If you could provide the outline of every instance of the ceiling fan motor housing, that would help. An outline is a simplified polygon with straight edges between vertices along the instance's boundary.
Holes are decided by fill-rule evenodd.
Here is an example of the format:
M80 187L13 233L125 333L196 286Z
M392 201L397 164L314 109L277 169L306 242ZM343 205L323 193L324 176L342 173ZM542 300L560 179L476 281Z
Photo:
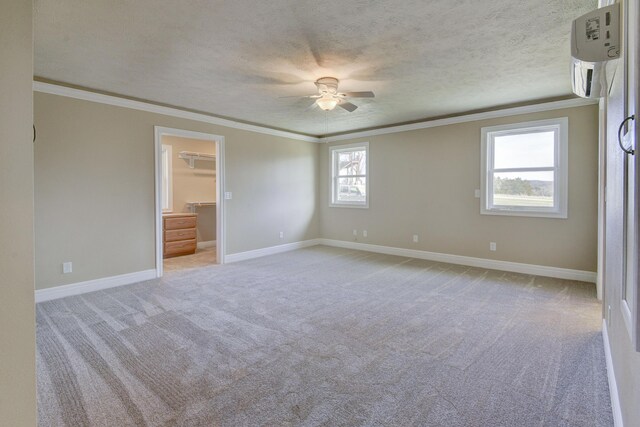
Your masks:
M336 95L339 81L338 79L331 77L324 77L319 79L315 82L318 89L320 93L327 93L332 95Z

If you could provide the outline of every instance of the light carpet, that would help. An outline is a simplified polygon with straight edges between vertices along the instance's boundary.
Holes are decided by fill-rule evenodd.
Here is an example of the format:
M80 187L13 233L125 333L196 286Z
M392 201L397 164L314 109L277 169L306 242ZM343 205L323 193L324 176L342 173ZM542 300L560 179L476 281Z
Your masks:
M37 304L37 366L39 422L41 426L529 426L611 426L612 418L600 325L601 311L593 284L523 275L350 250L319 246L238 263L169 273L162 279Z

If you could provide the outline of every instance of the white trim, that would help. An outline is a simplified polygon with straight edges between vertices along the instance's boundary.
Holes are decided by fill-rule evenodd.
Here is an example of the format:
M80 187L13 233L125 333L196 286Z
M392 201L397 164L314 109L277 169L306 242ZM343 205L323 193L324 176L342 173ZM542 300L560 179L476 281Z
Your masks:
M517 115L556 110L560 109L580 107L599 103L598 99L576 98L549 102L524 106L501 109L478 113L468 114L449 118L430 120L404 125L392 126L373 130L352 132L344 134L319 138L319 141L325 143L358 138L362 138L386 134L403 132L462 123L490 119L506 117Z
M226 261L226 216L226 202L224 196L226 190L225 153L225 139L222 137L216 144L216 259L218 264L224 264Z
M614 427L623 427L623 420L617 385L612 357L607 325L606 319L603 318L602 331L607 372L608 381L611 403L614 425Z
M434 261L483 268L549 277L595 283L597 274L594 272L528 264L463 256L409 249L336 240L321 238L309 240L291 243L227 255L226 262L236 262L285 252L317 245L321 245L351 249Z
M155 244L156 271L157 277L162 277L163 273L162 212L161 200L162 160L162 136L175 136L209 141L215 143L216 155L216 254L217 264L223 264L225 260L225 223L226 219L225 210L226 204L223 196L225 189L225 140L224 136L159 126L154 126L155 179L155 216L156 246Z
M163 244L162 199L162 162L162 148L161 127L154 127L154 162L155 168L154 173L155 215L155 253L156 277L162 277L163 273Z
M226 262L229 263L242 261L265 256L277 254L290 251L308 247L318 245L322 239L312 239L308 240L295 242L253 250L226 255Z
M217 142L221 136L216 135L208 133L199 132L188 130L158 126L154 126L155 130L163 135L202 140L213 142Z
M330 169L329 173L330 179L330 183L329 187L331 192L329 207L338 207L355 208L368 209L369 207L370 194L369 189L370 185L370 170L369 172L370 158L369 142L363 142L357 143L329 146ZM356 202L344 202L336 201L336 176L335 176L337 164L334 154L337 152L357 150L364 148L366 156L365 174L363 175L366 181L365 190L366 199L364 203Z
M328 239L318 239L320 244L328 246L338 247L365 251L434 261L490 269L520 273L541 276L595 283L596 279L596 273L594 272L561 268L487 259L417 250L344 241Z
M621 298L620 303L620 309L621 313L625 326L630 338L633 344L633 334L632 319L633 315L631 309L628 304L627 300ZM623 281L623 286L627 285Z
M568 215L568 117L532 121L485 127L481 127L481 196L480 213L484 215L497 215L557 218L566 219ZM550 208L544 207L518 206L509 206L501 207L493 205L493 181L489 178L493 173L517 171L546 171L554 172L554 206ZM494 164L495 154L495 138L499 136L515 134L536 133L542 130L554 132L554 165L550 167L525 168L503 168L497 169Z
M215 247L217 244L216 240L212 240L210 241L202 241L197 243L197 249L203 249L213 247Z
M448 118L423 121L405 125L399 125L365 131L356 131L334 136L322 137L317 137L300 134L294 132L277 130L256 125L252 125L231 120L159 105L73 88L44 82L34 81L33 86L34 91L127 108L150 112L243 130L304 141L323 143L415 130L488 119L568 108L579 107L598 103L598 99L576 98L542 103L518 107L507 108L478 113L469 114Z
M146 102L132 100L115 96L103 94L49 83L34 81L33 86L34 91L104 104L144 111L202 122L237 129L281 137L310 142L320 142L317 137L309 136L293 132L277 130L261 126L248 124L227 119L224 119L200 113L196 113L175 108L157 105Z
M163 213L169 213L173 212L173 167L172 163L173 159L173 153L172 146L168 144L161 144L161 153L163 165L164 167L164 154L166 151L167 168L162 167L162 181L164 181L166 177L167 193L167 208L162 207Z
M601 97L599 104L599 133L598 150L599 154L598 159L598 235L597 240L598 244L597 259L597 299L603 301L603 290L606 264L605 260L606 256L606 211L605 206L607 158L607 149L606 142L607 134L606 109L607 97ZM605 66L602 70L606 70Z
M156 269L150 269L141 271L96 279L44 289L35 290L35 303L57 299L73 295L82 294L135 283L155 279L156 277Z

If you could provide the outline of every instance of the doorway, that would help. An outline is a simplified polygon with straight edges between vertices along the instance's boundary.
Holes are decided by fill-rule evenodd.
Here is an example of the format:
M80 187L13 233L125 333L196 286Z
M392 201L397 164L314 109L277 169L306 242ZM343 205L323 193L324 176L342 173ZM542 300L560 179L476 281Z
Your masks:
M165 272L224 263L225 234L224 219L224 197L222 197L224 186L224 137L205 133L155 126L155 216L156 238L155 248L157 277L161 277Z

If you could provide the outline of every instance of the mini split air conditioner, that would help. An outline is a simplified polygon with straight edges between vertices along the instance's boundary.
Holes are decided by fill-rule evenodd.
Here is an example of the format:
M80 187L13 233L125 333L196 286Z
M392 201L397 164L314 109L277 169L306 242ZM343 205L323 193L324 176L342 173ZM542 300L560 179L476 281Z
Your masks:
M571 75L573 92L579 96L586 98L598 98L606 95L606 83L604 77L604 68L607 61L618 58L620 54L620 21L619 4L612 5L592 11L574 20L572 24L571 41L572 69Z

